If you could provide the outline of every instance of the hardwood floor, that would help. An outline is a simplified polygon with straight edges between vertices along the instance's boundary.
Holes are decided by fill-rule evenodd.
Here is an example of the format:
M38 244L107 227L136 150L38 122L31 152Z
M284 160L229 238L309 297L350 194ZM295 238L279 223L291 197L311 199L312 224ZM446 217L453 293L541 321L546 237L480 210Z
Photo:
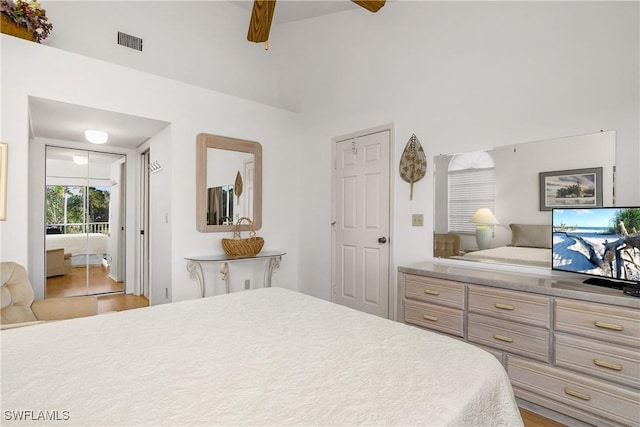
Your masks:
M522 408L519 408L525 427L565 427L565 425L549 419L542 416L534 413Z
M88 271L85 266L77 267L72 267L71 272L68 274L47 278L46 283L46 298L68 297L86 295L107 294L105 295L98 295L98 312L102 313L110 311L119 311L149 306L149 302L146 297L123 293L125 286L124 282L117 282L110 278L108 274L108 268L101 265L90 265ZM87 273L89 285L87 288Z
M108 268L102 265L90 265L88 269L84 266L72 267L70 273L62 275L47 278L45 294L46 298L52 298L99 294L124 291L124 282L117 282L109 277L108 272ZM87 289L87 276L88 278L89 287Z
M147 298L143 296L138 296L131 294L121 294L103 295L98 297L98 312L102 313L110 311L120 311L150 306Z

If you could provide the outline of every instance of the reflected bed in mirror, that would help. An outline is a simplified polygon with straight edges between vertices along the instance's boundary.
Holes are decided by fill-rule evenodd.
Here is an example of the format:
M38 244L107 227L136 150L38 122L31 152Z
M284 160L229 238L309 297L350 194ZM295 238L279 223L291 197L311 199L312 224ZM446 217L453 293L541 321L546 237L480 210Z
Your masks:
M453 260L551 268L551 212L541 205L540 175L551 172L602 168L601 188L602 198L596 205L614 206L615 130L598 133L511 145L466 153L441 155L434 158L435 175L434 188L434 234L451 233L459 235L461 242L459 254L447 258ZM491 233L488 248L479 251L475 235L477 224L470 221L479 208L489 208L499 223L490 225ZM566 183L572 186L577 183Z
M262 160L262 146L256 142L202 133L197 136L196 161L196 221L198 232L227 232L233 230L238 219L244 217L251 219L256 229L261 228ZM242 224L240 230L249 230L249 224Z

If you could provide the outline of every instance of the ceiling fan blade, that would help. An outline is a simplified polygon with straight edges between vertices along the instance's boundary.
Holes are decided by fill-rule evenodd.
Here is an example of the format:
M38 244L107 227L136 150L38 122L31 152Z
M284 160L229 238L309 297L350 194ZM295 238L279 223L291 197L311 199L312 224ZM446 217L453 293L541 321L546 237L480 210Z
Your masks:
M275 8L276 0L254 0L249 27L247 37L247 41L258 42L264 42L268 41L270 30Z
M366 9L371 12L375 13L385 5L386 0L350 0L353 2Z

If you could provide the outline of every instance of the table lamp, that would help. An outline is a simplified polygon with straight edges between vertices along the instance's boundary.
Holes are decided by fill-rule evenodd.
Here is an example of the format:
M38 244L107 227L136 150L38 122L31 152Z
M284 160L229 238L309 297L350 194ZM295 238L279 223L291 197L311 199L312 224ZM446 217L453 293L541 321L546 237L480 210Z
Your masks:
M490 225L500 224L489 208L481 208L476 211L469 222L478 224L475 235L478 247L481 250L489 248L491 238L492 238L493 231Z

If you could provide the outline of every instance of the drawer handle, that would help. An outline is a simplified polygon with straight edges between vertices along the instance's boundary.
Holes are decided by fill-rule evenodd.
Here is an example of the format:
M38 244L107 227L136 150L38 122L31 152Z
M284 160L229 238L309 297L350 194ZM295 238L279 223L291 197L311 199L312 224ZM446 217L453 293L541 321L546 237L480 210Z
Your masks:
M597 327L612 330L618 331L622 331L624 326L620 325L603 322L598 321L594 321L594 325Z
M425 292L423 293L430 295L439 295L439 291L431 290L427 289L423 291Z
M598 359L594 359L593 362L595 365L613 370L618 371L622 371L623 368L622 365L614 363L603 361Z
M423 315L423 318L426 320L433 321L437 321L437 317L428 315Z
M499 309L508 310L513 310L516 308L512 305L505 304L499 303L494 303L494 307Z
M494 339L510 343L514 341L513 338L506 336L498 334L495 334L493 335Z
M578 398L583 400L588 401L592 398L591 397L590 395L578 392L565 387L564 390L565 394Z

